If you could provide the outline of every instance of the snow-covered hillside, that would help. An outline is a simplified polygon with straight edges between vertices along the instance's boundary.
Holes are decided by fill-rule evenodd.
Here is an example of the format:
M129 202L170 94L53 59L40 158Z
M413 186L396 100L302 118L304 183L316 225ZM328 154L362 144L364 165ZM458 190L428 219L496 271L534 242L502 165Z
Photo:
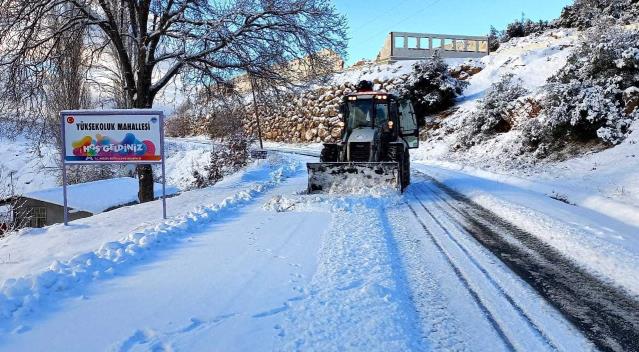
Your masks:
M537 94L547 82L549 78L565 65L568 57L579 42L580 33L574 30L562 29L548 31L542 34L521 38L515 38L501 46L498 51L481 59L483 70L468 79L469 85L459 99L455 113L443 121L441 128L430 132L430 137L417 154L419 159L463 160L467 164L484 164L489 160L505 169L513 167L515 163L522 163L520 159L515 160L515 145L521 137L521 131L514 130L509 133L502 133L466 150L458 150L459 139L464 138L462 132L466 126L469 115L475 114L478 108L478 103L490 87L506 75L513 75L513 81L518 82L529 91L531 96ZM511 154L504 155L509 149L513 150ZM534 157L530 155L529 160L533 161Z
M495 161L487 163L478 150L473 161L471 154L463 157L452 158L444 153L433 156L431 146L418 150L413 156L413 160L454 170L505 183L524 187L571 204L592 209L636 226L639 224L639 123L635 123L633 131L621 145L598 152L592 152L560 162L552 162L527 166L523 168L506 168ZM483 153L490 153L489 145Z
M458 105L459 109L442 123L442 128L430 132L429 138L412 156L413 160L459 170L495 180L520 185L525 184L543 193L566 202L590 208L618 218L630 224L639 224L639 185L636 177L639 173L639 146L637 142L639 126L636 121L631 128L632 133L621 144L603 151L599 148L581 150L576 156L564 156L556 155L550 159L564 159L557 161L542 160L532 154L522 154L518 146L523 137L522 131L514 129L507 133L499 133L467 149L458 146L468 116L476 113L478 103L488 88L506 74L511 74L534 96L542 92L548 78L564 66L569 55L580 42L582 33L572 30L549 30L543 34L522 38L516 38L505 44L496 52L483 59L484 69L469 79L469 85Z
M572 51L573 47L578 44L579 32L573 29L559 29L547 31L541 34L520 38L514 38L510 41L502 44L498 50L480 60L483 67L482 71L467 80L470 84L460 100L464 102L462 107L470 109L469 102L476 102L491 85L507 74L511 74L522 82L525 88L534 91L546 84L546 80L566 64L566 60Z

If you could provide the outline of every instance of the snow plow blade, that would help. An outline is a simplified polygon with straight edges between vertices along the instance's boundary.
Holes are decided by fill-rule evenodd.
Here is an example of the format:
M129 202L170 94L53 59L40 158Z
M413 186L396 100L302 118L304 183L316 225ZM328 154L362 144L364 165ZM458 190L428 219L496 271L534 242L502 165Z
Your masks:
M326 162L322 163L307 163L308 177L308 193L351 193L372 188L391 188L396 190L400 190L399 164L392 162Z

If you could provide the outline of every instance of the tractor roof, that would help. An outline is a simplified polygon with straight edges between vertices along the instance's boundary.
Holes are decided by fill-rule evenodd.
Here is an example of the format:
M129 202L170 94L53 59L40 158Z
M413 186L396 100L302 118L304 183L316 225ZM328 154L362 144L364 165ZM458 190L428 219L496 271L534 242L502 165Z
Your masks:
M347 94L343 97L346 99L353 96L357 97L370 96L371 98L375 96L386 96L388 99L397 98L397 96L391 93L380 91L363 91L359 92L355 92Z

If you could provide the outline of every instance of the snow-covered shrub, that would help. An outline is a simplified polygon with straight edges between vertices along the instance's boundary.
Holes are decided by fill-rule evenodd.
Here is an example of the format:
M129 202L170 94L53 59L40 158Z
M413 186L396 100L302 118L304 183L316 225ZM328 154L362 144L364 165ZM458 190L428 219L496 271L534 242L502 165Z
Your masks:
M528 19L521 21L522 20L517 20L507 25L507 27L503 34L502 39L501 37L502 42L506 42L513 38L525 37L533 34L540 33L544 31L550 27L548 21L543 21L541 20L536 22Z
M637 116L636 104L631 110L629 105L633 99L633 88L639 86L639 51L636 47L639 42L639 31L622 29L614 26L592 28L588 33L583 43L569 58L565 67L549 79L542 102L543 109L541 126L532 126L533 131L526 131L534 140L550 143L565 138L582 142L597 141L612 145L621 142L628 131L630 124Z
M218 101L215 105L209 105L211 109L208 113L208 116L206 129L210 138L220 142L213 147L211 151L209 164L205 168L206 175L197 170L193 170L193 175L195 179L195 187L201 188L215 184L225 176L235 172L248 164L249 158L249 148L253 141L252 137L246 134L242 121L248 117L244 107L239 100L227 99Z
M603 19L611 19L621 24L628 24L636 22L639 17L639 2L636 0L575 0L574 4L564 8L558 22L559 25L563 27L585 29L593 26Z
M495 83L487 90L486 94L480 101L476 111L467 117L464 123L464 137L462 141L466 146L470 146L485 138L498 133L502 133L510 131L513 126L512 112L515 103L519 98L529 93L522 85L520 81L514 78L512 74L505 74L499 81Z
M230 170L234 172L247 165L249 158L249 147L253 139L248 136L247 134L240 130L233 134L231 137L227 139L226 145L228 149L228 158L226 162Z
M213 146L211 150L209 163L205 168L205 174L195 169L192 172L195 181L194 186L198 188L208 187L218 182L225 176L236 172L248 164L249 158L249 147L252 141L244 132L239 131L218 144Z
M491 26L490 30L487 36L488 38L489 51L494 52L498 50L500 46L501 38L503 34L503 31L501 31L497 30L494 26Z
M501 31L498 30L494 27L492 25L488 34L489 49L492 53L500 47L500 43L504 43L509 41L513 38L517 38L529 36L535 34L541 33L553 26L547 21L533 21L529 19L522 20L517 20L507 25L506 29Z
M453 106L456 98L461 94L468 84L467 82L456 79L452 77L448 66L438 54L430 58L419 62L413 65L413 70L406 83L399 93L403 96L410 98L414 106L420 125L423 125L427 115L437 113L445 110Z

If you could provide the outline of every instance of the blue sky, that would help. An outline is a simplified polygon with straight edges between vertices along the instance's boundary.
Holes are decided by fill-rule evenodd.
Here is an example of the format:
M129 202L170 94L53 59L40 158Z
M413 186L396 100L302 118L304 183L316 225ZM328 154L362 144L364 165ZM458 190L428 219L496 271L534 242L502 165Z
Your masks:
M521 18L523 12L527 18L534 20L548 20L558 18L563 7L573 2L573 0L415 0L333 0L339 12L347 16L349 23L349 47L347 64L351 64L362 58L374 59L382 45L385 37L390 31L420 32L465 35L486 35L491 25L501 29L514 20Z

